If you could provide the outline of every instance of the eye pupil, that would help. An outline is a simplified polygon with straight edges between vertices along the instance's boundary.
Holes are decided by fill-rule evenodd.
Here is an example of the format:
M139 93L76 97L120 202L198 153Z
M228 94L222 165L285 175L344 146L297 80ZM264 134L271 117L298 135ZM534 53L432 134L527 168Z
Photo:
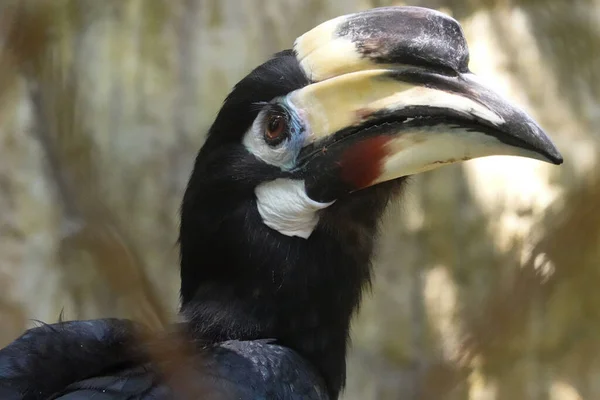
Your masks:
M285 139L286 129L286 122L284 117L280 115L271 115L268 119L266 128L265 133L265 138L267 142L271 145L275 145L280 143Z
M271 134L275 134L280 131L282 130L283 123L282 118L278 116L273 116L270 120L268 129Z

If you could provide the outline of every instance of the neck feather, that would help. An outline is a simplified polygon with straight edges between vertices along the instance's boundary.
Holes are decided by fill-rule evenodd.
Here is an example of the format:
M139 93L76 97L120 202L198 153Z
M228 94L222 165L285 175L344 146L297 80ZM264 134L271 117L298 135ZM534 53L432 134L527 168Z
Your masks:
M339 201L321 212L319 223L308 239L286 236L266 226L258 212L255 199L251 196L245 201L235 200L231 197L226 201L197 196L192 203L188 197L182 209L181 244L182 313L191 324L194 334L199 338L213 342L228 340L276 339L279 343L295 350L311 362L324 377L332 398L336 398L345 382L345 361L351 316L358 308L363 288L370 283L370 264L379 218L392 191L372 188L348 201Z

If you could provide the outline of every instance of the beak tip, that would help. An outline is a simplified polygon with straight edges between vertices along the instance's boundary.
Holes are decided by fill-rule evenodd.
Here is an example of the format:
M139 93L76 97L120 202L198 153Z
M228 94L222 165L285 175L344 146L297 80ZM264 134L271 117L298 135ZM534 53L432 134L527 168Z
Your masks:
M563 164L564 160L562 155L555 145L548 136L544 132L545 140L546 144L542 147L543 151L542 154L547 160L549 162L555 165L559 165Z
M559 151L553 146L552 147L545 150L545 151L541 152L541 155L546 159L544 160L548 162L555 165L559 165L563 164L564 160L563 157Z
M564 160L562 156L559 154L553 159L553 163L556 165L560 165L563 164Z

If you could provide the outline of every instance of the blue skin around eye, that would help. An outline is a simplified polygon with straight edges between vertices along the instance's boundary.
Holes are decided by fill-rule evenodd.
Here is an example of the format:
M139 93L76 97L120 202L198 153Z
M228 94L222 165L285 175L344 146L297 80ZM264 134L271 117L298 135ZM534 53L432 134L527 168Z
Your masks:
M289 153L294 155L290 160L290 162L285 165L285 169L292 169L296 164L297 157L305 143L306 137L306 129L300 117L288 103L284 100L278 104L285 109L289 117L288 121L288 128L290 132L289 138L285 141L284 145L287 149Z

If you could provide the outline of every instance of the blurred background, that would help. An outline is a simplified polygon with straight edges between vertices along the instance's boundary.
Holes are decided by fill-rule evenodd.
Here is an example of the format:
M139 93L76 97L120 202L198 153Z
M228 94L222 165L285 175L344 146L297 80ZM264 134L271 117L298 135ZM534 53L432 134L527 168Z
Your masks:
M330 17L375 6L408 4L437 8L456 17L464 27L471 50L471 69L496 89L527 109L556 142L566 161L561 168L525 159L495 157L447 167L414 178L400 201L389 208L377 257L375 284L354 324L346 400L395 399L559 400L600 399L600 189L598 170L600 135L600 0L415 0L406 2L353 0L1 0L0 5L0 347L40 320L54 323L62 312L65 319L84 319L111 316L133 318L157 328L175 319L178 302L178 207L196 153L224 97L239 79L278 50L290 47L297 36Z

